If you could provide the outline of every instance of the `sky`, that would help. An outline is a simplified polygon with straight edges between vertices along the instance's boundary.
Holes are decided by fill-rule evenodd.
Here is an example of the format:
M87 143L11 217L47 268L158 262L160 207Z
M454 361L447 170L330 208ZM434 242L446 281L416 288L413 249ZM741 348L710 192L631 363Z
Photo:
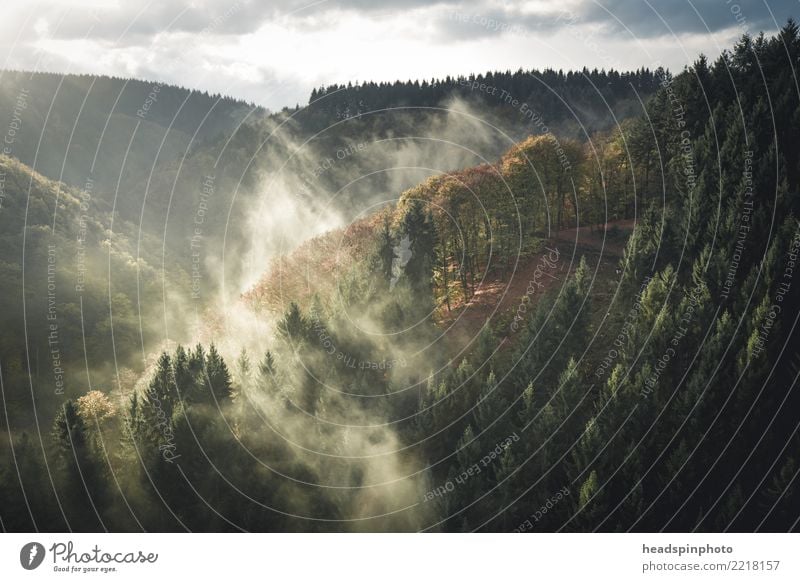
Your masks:
M0 27L0 67L66 73L92 73L153 80L238 97L274 110L307 102L311 89L323 84L432 78L484 72L489 70L610 68L623 69L664 66L678 72L702 53L713 59L745 33L774 32L790 17L800 17L800 0L562 0L427 2L419 0L49 0L6 3Z

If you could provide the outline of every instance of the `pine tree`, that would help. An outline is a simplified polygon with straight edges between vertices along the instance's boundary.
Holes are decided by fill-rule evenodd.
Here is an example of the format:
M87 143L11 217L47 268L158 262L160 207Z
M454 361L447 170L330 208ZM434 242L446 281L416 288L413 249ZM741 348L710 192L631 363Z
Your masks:
M195 377L191 368L190 361L190 356L180 344L176 349L172 362L174 378L177 396L182 401L191 400L192 394L195 388Z
M493 442L502 436L510 418L509 409L509 403L504 396L503 389L499 386L494 372L490 371L481 391L474 408L475 423L480 433L485 433L484 441Z
M384 285L388 285L393 277L393 271L394 261L399 258L395 251L395 240L391 228L389 215L385 215L381 223L381 227L378 235L377 264L377 271L380 276L380 280Z
M91 448L85 425L73 401L69 400L62 407L54 421L52 435L61 472L62 486L59 491L67 502L67 510L66 514L68 525L73 531L94 531L105 528L103 517L109 499L109 495L105 472L102 462Z
M292 302L283 319L278 323L277 328L279 335L293 346L305 340L307 335L308 323L306 319L302 314L299 307L296 303Z
M161 418L170 419L179 400L172 361L169 355L165 351L159 358L155 373L144 394L146 400L149 406L148 416L153 418L156 425Z
M262 359L258 366L258 384L262 390L268 390L276 386L276 377L277 371L275 359L270 350L265 352L263 359Z
M405 267L405 273L413 289L423 298L429 298L432 287L432 268L434 263L436 239L434 223L431 213L425 210L424 204L421 200L415 199L409 202L403 220L403 234L409 237L410 243L411 256Z
M237 380L239 384L240 390L247 389L249 386L251 379L251 364L246 349L243 347L237 360Z
M226 364L213 343L209 347L208 354L206 358L206 381L214 402L218 406L222 406L230 402L232 395L232 382L230 373Z

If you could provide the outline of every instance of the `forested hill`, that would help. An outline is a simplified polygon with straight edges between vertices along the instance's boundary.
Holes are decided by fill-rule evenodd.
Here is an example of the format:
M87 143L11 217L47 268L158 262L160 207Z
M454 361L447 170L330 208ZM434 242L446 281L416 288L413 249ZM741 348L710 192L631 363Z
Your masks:
M303 112L308 114L278 128L282 114L269 117L264 111L237 100L157 83L110 77L5 71L0 74L0 133L6 132L0 164L0 222L4 252L0 266L3 296L10 305L30 295L29 306L45 311L48 260L54 260L59 291L56 301L60 334L66 340L59 351L66 395L81 392L85 382L108 386L115 382L112 363L142 371L142 352L157 349L158 334L185 339L182 302L201 312L212 306L222 280L237 283L263 270L266 259L326 229L330 215L342 214L344 224L390 192L398 193L430 177L429 162L447 172L481 163L475 151L492 160L511 145L510 140L468 116L440 111L413 117L403 110L373 116L374 124L357 118L331 119L332 125L309 143L302 142L318 112L328 120L328 97L317 98ZM0 339L0 353L14 402L28 372L34 373L34 393L46 379L47 320L28 318L29 355L16 339L24 334L25 311L9 308L1 311L7 335ZM416 85L363 86L369 101L385 106L406 103L436 105L462 90L454 80L429 86L412 100L408 94ZM547 114L549 99L521 74L491 74L475 79L508 82L511 90L524 92L541 115ZM519 105L497 102L493 111L508 118L508 129L525 136L542 128L518 118ZM652 74L589 74L595 83L614 78L619 92L629 80L652 85ZM578 72L555 77L576 99L587 86ZM169 299L170 322L164 329L155 313ZM630 198L618 197L619 213L632 209ZM545 154L547 141L531 151ZM49 244L58 246L57 256L48 254ZM82 342L81 323L90 337ZM234 298L242 290L231 284ZM247 255L252 250L251 260L233 260ZM80 279L82 292L73 290ZM327 205L332 192L340 193ZM571 209L563 218L572 221Z
M118 187L124 193L155 165L168 163L184 153L191 142L201 142L231 133L255 106L232 98L151 81L94 75L63 74L6 70L0 72L0 127L5 134L5 154L15 157L41 174L79 188L83 188L88 178L92 178L98 191L113 191Z
M524 125L542 134L548 129L564 136L583 138L597 130L606 130L625 118L641 113L641 105L657 88L664 71L645 68L628 72L584 69L580 71L524 70L486 73L426 80L337 84L315 88L310 95L308 107L301 117L306 125L317 130L337 121L395 108L436 108L452 106L456 98L478 107L482 115L491 118L513 133Z
M16 423L27 424L34 412L28 399L33 397L38 414L49 414L60 405L55 397L96 381L107 387L120 368L140 358L142 342L157 342L165 332L159 326L159 306L164 290L187 281L189 266L177 260L159 239L137 230L136 225L112 216L110 205L92 196L92 184L80 190L46 178L15 159L0 154L0 299L4 308L0 309L0 356L4 385L4 406ZM170 325L174 334L184 319L170 315Z
M314 240L280 262L246 299L265 311L287 309L279 328L312 367L308 375L387 397L386 413L414 420L398 423L398 432L432 469L422 503L441 517L429 529L521 531L786 531L798 528L800 444L797 421L800 369L800 289L796 274L800 245L800 102L793 76L800 62L800 35L792 21L775 38L745 37L712 64L701 56L685 74L663 77L645 116L585 145L538 135L515 145L495 163L432 178L403 194L396 207ZM613 271L577 243L587 238L575 225L632 216L636 225ZM483 301L489 286L511 289L519 276L527 286L509 318ZM475 310L486 319L481 331L464 340L451 329L451 320ZM322 381L314 393L306 386L316 411L327 398ZM412 254L400 271L395 267L404 238ZM361 329L367 321L380 338L367 340ZM453 313L431 329L428 315ZM612 230L601 230L593 239L613 243ZM553 233L563 221L570 236Z
M244 263L221 260L222 249L235 255L269 256L281 235L277 229L255 224L254 215L270 216L271 204L290 204L304 226L326 213L347 222L387 192L400 192L431 176L431 171L453 171L496 158L515 141L539 133L568 131L587 138L565 112L565 107L599 121L590 128L605 124L609 105L621 120L643 112L633 88L643 97L653 91L653 73L544 72L537 81L537 72L490 73L474 78L475 92L464 86L465 79L327 88L303 108L273 114L235 99L153 82L98 76L5 71L0 74L0 127L6 130L3 154L19 160L33 172L82 191L103 209L120 217L113 229L134 240L128 224L147 235L163 238L167 256L179 258L180 264L164 264L168 271L179 272L191 264L197 214L209 209L202 228L203 248L202 267L224 265L226 280L244 279ZM369 106L374 115L349 116L356 110L335 103L352 99ZM215 295L217 278L205 277L204 299ZM299 244L306 232L295 228L286 245ZM547 91L543 83L552 83L559 97ZM9 182L8 195L24 195L24 188L16 193ZM491 96L482 84L497 83ZM594 85L601 90L602 99L592 96ZM409 110L404 105L432 108ZM504 90L515 99L500 98Z
M131 239L105 227L115 217L84 188L65 190L10 158L0 157L8 204L0 215L11 309L30 304L38 319L25 344L13 337L1 344L4 402L8 438L0 444L0 513L5 530L306 531L310 530L583 531L796 531L800 504L800 390L800 284L797 267L800 250L800 96L795 75L800 68L800 31L791 21L773 38L746 36L712 63L701 56L682 74L660 71L642 113L584 141L519 122L524 138L483 159L449 156L445 136L488 141L479 123L443 122L436 116L403 119L396 111L325 109L327 90L289 128L303 132L319 121L328 139L311 145L288 138L269 153L292 152L294 177L245 173L275 119L237 131L215 177L215 149L196 150L181 171L170 167L158 180L161 237L168 229L185 255L174 262L161 253L168 242ZM150 322L167 336L181 304L198 313L193 297L195 273L204 296L219 259L211 242L248 230L259 245L282 228L308 241L272 263L272 270L244 300L206 313L219 321L191 349L170 345L155 359L123 373L102 374L122 349L154 348L137 324ZM314 238L309 225L319 216L301 213L323 194L342 193L359 203L363 218ZM346 188L366 174L415 163L431 170L405 189L411 173L381 189L367 182L355 193ZM454 319L478 312L480 325L469 334L454 333ZM242 254L228 251L228 260L244 270L267 269L266 258L251 267ZM486 110L512 119L521 113L519 103ZM94 261L83 274L83 244L95 245ZM74 349L55 365L52 340ZM200 216L199 247L179 227L194 228ZM18 336L26 311L5 321ZM163 286L151 265L181 281ZM485 298L511 295L498 311ZM424 118L430 139L415 143ZM241 182L256 198L236 197ZM160 313L148 316L140 307L151 302ZM305 196L295 208L289 195L300 190ZM590 250L581 244L587 234L598 243ZM609 222L633 229L615 233Z

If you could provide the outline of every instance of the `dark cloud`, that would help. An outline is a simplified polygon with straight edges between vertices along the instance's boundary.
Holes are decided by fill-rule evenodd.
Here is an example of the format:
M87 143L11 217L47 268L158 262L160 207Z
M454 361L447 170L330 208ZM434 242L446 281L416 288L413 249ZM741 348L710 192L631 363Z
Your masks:
M762 0L668 0L602 0L584 4L577 13L580 20L589 23L598 23L607 27L609 31L618 32L629 30L636 37L654 37L685 33L708 33L737 26L744 31L756 34L761 31L770 31L782 26L790 16L796 16L800 10L800 4L795 0L770 0L769 4Z
M468 6L461 4L453 5L436 18L435 23L442 40L466 40L503 35L532 35L540 33L554 34L566 26L601 26L607 34L623 32L638 37L653 37L687 33L706 33L734 27L755 34L761 31L771 31L783 25L789 17L797 17L800 12L800 3L796 0L771 0L768 6L763 0L624 0L587 0L578 6L537 13L524 12L511 5L498 8L496 4L487 2L473 2Z

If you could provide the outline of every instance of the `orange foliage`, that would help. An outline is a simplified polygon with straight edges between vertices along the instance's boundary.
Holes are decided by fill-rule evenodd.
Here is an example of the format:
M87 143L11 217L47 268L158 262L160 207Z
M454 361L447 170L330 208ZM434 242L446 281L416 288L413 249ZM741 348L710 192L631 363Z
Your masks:
M376 214L356 221L344 228L334 230L306 241L290 253L274 259L267 272L253 288L242 296L243 300L257 311L264 311L281 315L291 300L302 307L307 306L315 294L321 297L334 297L339 276L352 266L367 259L372 248L380 223L382 214Z

